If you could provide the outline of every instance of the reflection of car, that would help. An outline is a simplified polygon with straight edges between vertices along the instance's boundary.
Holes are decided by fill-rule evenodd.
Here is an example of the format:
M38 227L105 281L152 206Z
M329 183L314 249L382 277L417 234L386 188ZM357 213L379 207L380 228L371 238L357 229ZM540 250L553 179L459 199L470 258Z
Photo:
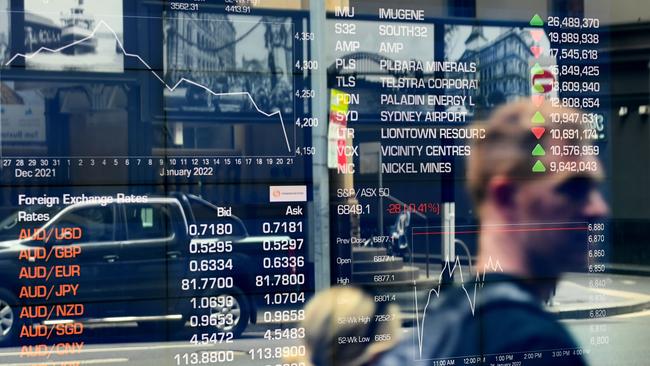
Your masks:
M167 111L179 111L202 112L213 112L215 109L214 103L215 99L212 94L211 94L204 89L198 86L191 86L189 87L178 87L172 91L165 90L165 94L164 109Z
M192 86L187 88L186 89L185 97L188 107L207 108L211 108L212 100L212 94L209 93L204 89L200 87L196 87Z
M19 316L22 311L44 305L49 309L57 304L84 304L85 310L81 317L84 322L116 322L128 319L142 325L167 320L181 328L190 315L198 315L199 327L208 327L214 331L239 336L250 322L256 322L254 271L259 270L263 241L272 238L250 236L239 217L224 215L224 211L196 196L178 193L168 197L150 197L143 202L99 204L85 202L50 210L51 218L35 236L20 240L7 240L0 242L0 344L10 343L29 320ZM54 267L72 276L66 277L48 276L48 279L22 276L29 267L28 273L34 274L41 265L48 271ZM36 289L43 284L52 298L25 298L24 294ZM73 233L75 229L82 234L80 239L65 239L65 232ZM76 292L57 296L62 287L72 291L70 284L78 285ZM3 221L3 229L16 229L12 218ZM56 253L73 253L75 248L81 249L74 258ZM79 265L79 275L75 276L71 265ZM39 253L48 253L50 258L47 262ZM41 323L44 319L36 317L32 323ZM284 240L289 238L275 236L273 240ZM41 238L50 234L54 235L48 240ZM69 317L77 322L80 317ZM57 235L63 239L50 239ZM64 316L55 319L66 321Z
M237 94L231 95L227 93L229 88L227 79L223 77L215 77L209 85L203 86L200 82L187 81L180 86L176 87L173 91L165 90L165 103L164 108L168 111L209 112L222 112L221 104L226 104L230 103L229 99L234 99L237 105L241 104L242 95Z

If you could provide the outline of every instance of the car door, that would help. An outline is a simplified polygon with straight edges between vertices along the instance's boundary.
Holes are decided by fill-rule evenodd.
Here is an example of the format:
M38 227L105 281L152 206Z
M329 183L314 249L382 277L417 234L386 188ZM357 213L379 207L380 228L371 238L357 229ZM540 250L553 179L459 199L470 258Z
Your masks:
M124 243L122 260L129 277L125 284L127 295L132 301L134 315L161 315L167 313L168 295L168 284L169 280L180 281L174 274L184 267L185 255L181 247L185 232L177 228L175 222L179 221L180 206L172 201L162 201L147 203L136 203L122 205L126 223L127 239Z
M51 270L48 281L53 288L53 295L59 301L66 303L84 303L87 310L85 316L105 316L118 311L111 306L116 299L123 297L123 290L122 286L124 273L121 268L120 256L121 248L121 241L115 205L85 204L70 207L62 212L45 230L51 230L53 240L49 241L51 247L47 248L50 255L48 266ZM71 236L65 235L66 230L75 230ZM57 297L57 293L64 294L67 289L67 294ZM64 289L63 293L58 291Z

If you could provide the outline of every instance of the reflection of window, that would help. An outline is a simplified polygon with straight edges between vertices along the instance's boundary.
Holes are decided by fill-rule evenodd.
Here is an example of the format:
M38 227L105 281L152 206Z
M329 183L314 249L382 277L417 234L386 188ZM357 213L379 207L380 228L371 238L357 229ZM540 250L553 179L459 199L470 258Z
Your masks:
M97 242L104 242L114 240L114 221L113 206L91 206L75 209L65 214L56 222L55 226L59 228L65 227L68 228L81 228L82 238L74 241L78 243Z
M172 235L171 209L170 205L158 204L134 204L125 206L127 223L128 234L129 240L142 240L167 238Z

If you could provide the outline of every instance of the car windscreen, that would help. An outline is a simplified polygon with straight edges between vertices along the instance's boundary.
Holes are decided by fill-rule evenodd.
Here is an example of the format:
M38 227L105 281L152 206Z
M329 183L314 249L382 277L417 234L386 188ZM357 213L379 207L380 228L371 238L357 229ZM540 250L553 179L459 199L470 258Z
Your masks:
M28 206L23 209L17 211L13 210L4 212L0 221L0 241L13 240L17 238L21 238L32 233L36 229L42 227L65 207L64 205L56 205L48 207L44 205L37 205L35 206Z
M219 213L218 208L210 203L196 196L189 196L190 203L194 216L197 225L227 224L232 226L232 236L240 236L238 237L248 236L248 233L241 219L235 216L220 216Z

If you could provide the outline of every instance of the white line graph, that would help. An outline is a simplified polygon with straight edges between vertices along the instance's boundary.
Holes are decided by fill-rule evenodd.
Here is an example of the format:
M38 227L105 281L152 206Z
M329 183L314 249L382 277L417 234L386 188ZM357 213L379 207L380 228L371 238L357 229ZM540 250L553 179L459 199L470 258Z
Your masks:
M465 281L463 275L462 266L460 262L460 257L456 256L455 261L451 262L447 257L438 277L438 285L429 291L426 304L423 309L422 319L420 323L420 313L418 303L417 288L414 282L414 296L416 315L416 320L418 347L419 357L422 358L423 346L424 326L427 310L431 301L432 294L435 294L436 298L440 298L442 281L445 272L450 278L458 268L459 274L460 285L466 296L473 316L475 314L476 298L479 284L483 284L487 271L499 271L504 272L498 260L494 260L490 257L488 261L480 271L477 271L473 289L472 296L465 286Z
M292 151L281 111L270 112L266 112L259 108L259 107L249 92L232 92L218 93L212 90L208 87L186 78L182 78L172 86L166 83L162 77L142 58L138 55L127 52L117 33L106 23L102 20L97 25L89 36L86 37L56 49L52 49L47 47L42 47L33 53L29 54L17 53L6 62L5 66L10 66L16 59L21 58L26 60L31 59L43 52L54 53L60 53L65 50L85 42L94 38L101 27L105 27L114 37L122 53L126 56L138 59L170 92L175 91L181 84L186 83L198 87L215 96L246 96L250 101L258 113L270 118L275 116L279 117L288 151L291 153Z

